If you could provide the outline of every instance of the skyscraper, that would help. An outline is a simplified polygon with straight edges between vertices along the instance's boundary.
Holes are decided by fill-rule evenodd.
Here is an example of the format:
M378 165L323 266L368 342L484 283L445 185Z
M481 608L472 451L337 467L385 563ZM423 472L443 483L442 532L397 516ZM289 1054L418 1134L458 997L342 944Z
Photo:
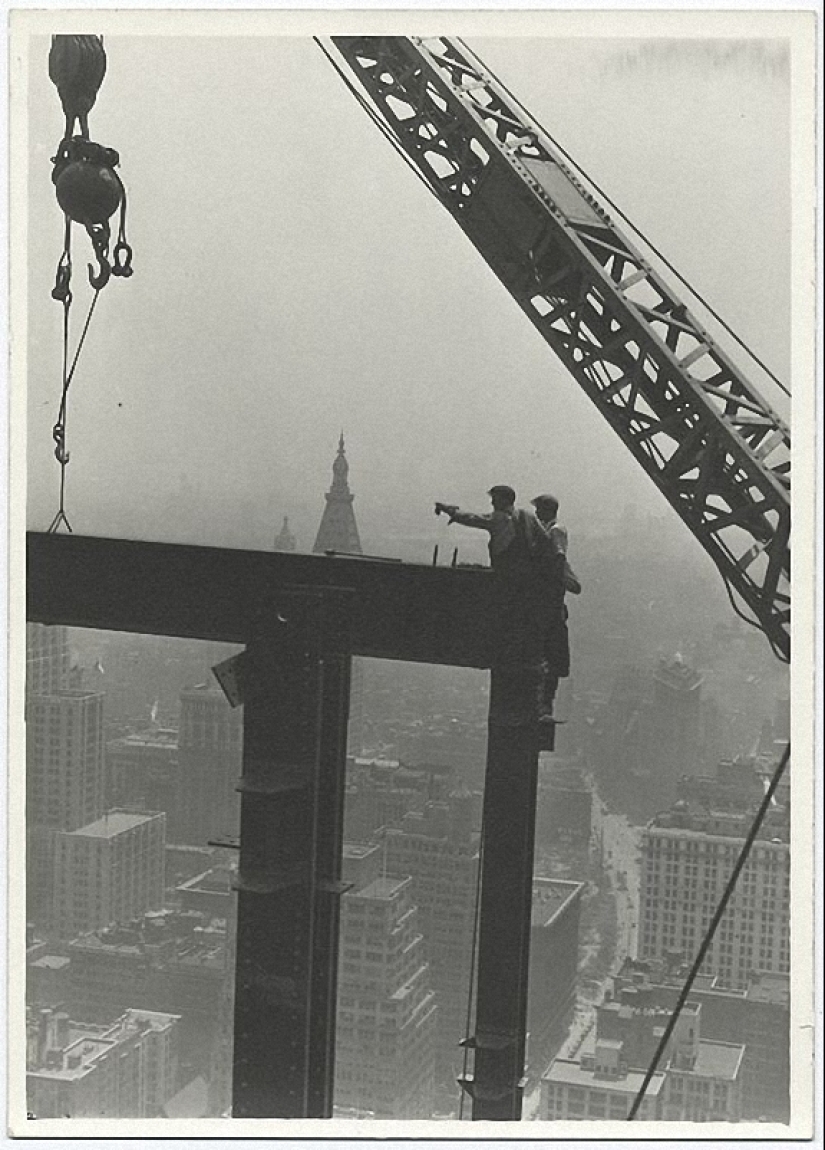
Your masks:
M385 872L382 849L376 845L345 844L343 879L354 884L342 901L338 995L335 1092L336 1112L342 1116L405 1119L426 1119L432 1116L434 1095L436 1002L427 964L409 877L393 877Z
M348 479L349 465L346 458L343 432L341 432L337 454L332 464L333 478L329 491L325 495L326 504L313 548L313 553L323 553L330 550L350 554L363 554L353 509L354 495L349 488Z
M27 853L27 914L35 921L48 917L51 907L55 835L61 831L71 831L101 816L104 806L103 695L79 690L69 690L57 686L62 653L52 652L34 660L36 679L43 688L53 688L50 694L29 694L26 701L26 831Z
M140 814L115 810L90 824L71 832L60 832L56 835L53 922L60 937L70 939L115 923L128 921L145 913L162 908L164 887L165 813Z
M62 626L51 627L27 622L26 631L26 696L51 694L66 685L66 678L69 667L69 657L66 628Z
M671 810L653 818L643 833L638 957L645 960L677 953L691 960L696 953L738 857L753 816L743 812L694 812L683 799ZM705 972L718 974L720 983L730 987L746 987L752 972L785 973L789 972L790 928L788 812L781 809L769 812L752 847L702 968Z
M387 869L391 874L412 875L412 895L418 907L423 935L432 973L432 984L438 995L437 1041L437 1076L440 1084L456 1090L456 1077L461 1069L463 1051L459 1044L465 1038L470 972L472 962L473 918L479 857L477 828L480 824L477 796L459 785L445 801L427 802L423 811L408 811L398 827L385 830Z
M178 768L180 780L180 803L168 829L168 837L171 842L203 846L213 837L238 835L240 808L237 786L241 771L242 741L242 716L240 710L231 708L219 688L202 684L182 692L178 752Z

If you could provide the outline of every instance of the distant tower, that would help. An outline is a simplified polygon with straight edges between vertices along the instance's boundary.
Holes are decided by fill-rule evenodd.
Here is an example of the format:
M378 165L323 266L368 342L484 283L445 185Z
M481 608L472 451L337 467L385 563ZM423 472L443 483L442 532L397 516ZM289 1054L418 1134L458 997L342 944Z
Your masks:
M280 531L276 536L274 542L274 550L282 552L294 552L296 549L296 536L289 530L288 517L284 515L283 524Z
M313 549L313 553L323 553L327 551L335 551L340 553L363 554L353 509L354 496L350 491L348 483L349 466L345 454L344 436L342 431L340 436L337 455L332 464L333 480L329 491L325 495L326 504Z

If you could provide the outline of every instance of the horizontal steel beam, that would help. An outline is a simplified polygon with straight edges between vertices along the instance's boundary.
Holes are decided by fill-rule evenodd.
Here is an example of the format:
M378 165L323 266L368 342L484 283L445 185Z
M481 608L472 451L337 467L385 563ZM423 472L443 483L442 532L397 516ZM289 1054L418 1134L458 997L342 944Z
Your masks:
M354 592L349 634L339 645L355 655L481 668L491 666L500 585L490 569L437 567L361 557L270 553L69 535L29 533L27 537L27 617L30 622L247 643L275 608L277 593L285 588L346 588Z

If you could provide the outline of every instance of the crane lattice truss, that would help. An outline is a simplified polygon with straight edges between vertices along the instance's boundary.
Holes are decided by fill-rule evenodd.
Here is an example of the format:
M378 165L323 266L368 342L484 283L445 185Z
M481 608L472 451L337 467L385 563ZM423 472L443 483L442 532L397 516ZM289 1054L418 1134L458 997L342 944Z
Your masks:
M385 129L389 131L530 319L715 562L727 584L749 608L778 654L790 658L790 434L783 422L607 214L536 123L463 45L450 38L334 37L330 41L356 75Z

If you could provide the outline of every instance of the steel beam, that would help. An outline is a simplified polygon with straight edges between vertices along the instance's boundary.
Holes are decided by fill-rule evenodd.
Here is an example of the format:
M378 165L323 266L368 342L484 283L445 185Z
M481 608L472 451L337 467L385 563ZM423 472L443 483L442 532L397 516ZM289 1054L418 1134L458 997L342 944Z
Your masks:
M331 1117L334 1073L334 1017L337 962L337 907L347 723L348 673L341 592L325 591L281 591L274 595L243 658L242 690L245 705L238 892L233 1074L233 1117Z
M474 1048L473 1072L460 1084L472 1097L472 1120L518 1121L521 1117L524 1080L537 778L539 749L552 749L554 727L537 723L537 692L540 678L541 638L528 596L505 599L498 604L497 659L491 670L487 760L482 823L481 886L475 1033L469 1044Z
M272 553L68 535L29 533L27 537L27 618L34 622L244 643L254 634L260 613L275 589L291 586L348 588L355 592L351 618L351 650L354 655L486 668L492 659L495 576L488 568L439 567L366 557Z

